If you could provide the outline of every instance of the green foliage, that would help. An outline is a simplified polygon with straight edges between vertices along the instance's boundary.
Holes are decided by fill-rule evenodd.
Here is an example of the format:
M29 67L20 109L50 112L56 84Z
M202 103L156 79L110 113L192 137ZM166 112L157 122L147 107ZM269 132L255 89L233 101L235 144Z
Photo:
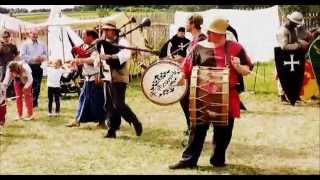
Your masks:
M96 10L98 17L105 17L110 15L111 14L111 10L106 8L100 8L96 9Z
M10 10L6 8L0 6L0 13L6 14L10 12Z
M282 5L284 6L280 6L280 8L283 14L285 15L290 13L294 11L298 11L304 14L312 12L316 12L319 13L320 11L320 6L318 5Z
M32 14L34 12L50 12L50 9L43 8L41 9L37 9L31 10Z
M182 134L186 127L184 116L179 103L168 106L160 106L153 104L145 98L141 90L139 78L129 84L126 93L126 102L136 114L143 125L143 133L141 137L136 136L133 127L122 120L120 129L117 133L117 139L104 139L106 130L96 129L96 123L82 123L79 128L68 128L64 125L74 120L76 108L78 101L77 97L71 95L68 99L62 97L61 104L61 115L57 117L47 117L47 89L45 79L42 84L39 106L35 111L35 121L12 121L16 114L15 102L8 102L8 118L5 125L5 134L0 137L0 161L1 167L0 174L116 174L205 174L209 175L268 174L319 174L319 149L320 145L319 134L319 107L315 104L303 104L292 106L279 103L276 94L253 94L248 92L241 94L241 99L249 111L241 112L241 119L236 119L232 139L227 152L227 166L223 168L214 168L209 163L209 159L212 152L212 144L213 128L209 129L198 164L200 168L180 170L169 170L167 166L180 160L183 149L181 145L182 140L188 138ZM268 86L261 84L262 88Z

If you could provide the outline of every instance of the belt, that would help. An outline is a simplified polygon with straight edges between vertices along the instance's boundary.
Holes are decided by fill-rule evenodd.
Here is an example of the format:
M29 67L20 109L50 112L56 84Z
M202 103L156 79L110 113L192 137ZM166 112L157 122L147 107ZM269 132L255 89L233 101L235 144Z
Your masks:
M39 66L40 68L41 64L28 64L31 68L31 66L38 67Z
M94 78L93 80L92 77L97 75L98 74L100 73L94 73L92 74L86 74L82 76L84 76L86 81L92 81L96 79Z

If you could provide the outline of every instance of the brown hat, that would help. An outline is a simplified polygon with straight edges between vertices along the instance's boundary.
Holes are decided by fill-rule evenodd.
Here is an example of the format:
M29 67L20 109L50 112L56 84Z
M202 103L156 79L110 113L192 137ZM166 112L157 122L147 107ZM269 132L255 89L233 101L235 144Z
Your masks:
M216 19L211 22L209 27L208 30L215 33L222 34L226 34L227 29L229 25L229 23L227 19L219 18Z
M116 25L116 22L112 20L108 20L103 26L102 24L102 29L107 29L118 30L119 32L119 30Z

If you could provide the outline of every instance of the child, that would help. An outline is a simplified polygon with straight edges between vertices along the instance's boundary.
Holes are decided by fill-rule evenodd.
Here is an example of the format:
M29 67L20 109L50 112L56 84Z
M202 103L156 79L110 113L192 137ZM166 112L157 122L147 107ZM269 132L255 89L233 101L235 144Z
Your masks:
M32 73L31 69L28 64L27 64L22 61L11 61L8 65L5 77L3 81L3 85L8 88L8 85L9 81L13 79L14 81L14 86L16 97L17 116L16 120L18 120L22 119L23 107L22 101L22 97L24 96L25 102L27 109L28 117L25 118L25 120L32 120L33 118L33 112L32 91L32 81L33 83Z
M6 110L6 89L4 85L0 81L0 135L4 134L3 133L3 130L5 122Z
M48 100L49 98L48 105L48 116L50 116L59 115L60 111L60 88L61 90L60 84L60 80L65 71L62 66L62 62L59 58L58 60L49 61L48 66L47 72L47 76L48 96ZM55 113L52 113L52 108L53 98L54 98L56 106Z

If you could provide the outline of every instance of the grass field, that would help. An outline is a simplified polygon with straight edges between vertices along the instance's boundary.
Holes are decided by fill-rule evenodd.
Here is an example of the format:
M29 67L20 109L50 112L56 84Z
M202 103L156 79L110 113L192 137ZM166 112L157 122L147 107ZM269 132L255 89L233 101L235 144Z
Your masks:
M126 123L122 123L117 139L104 139L105 130L99 129L93 123L82 124L80 128L71 129L63 126L74 118L77 101L77 97L73 96L62 100L62 115L58 117L47 118L47 103L46 88L43 83L39 108L35 110L35 120L30 122L20 121L13 121L15 114L14 102L9 102L8 115L6 126L6 134L0 137L0 174L316 174L320 175L320 138L319 101L312 101L300 103L295 106L286 105L279 102L276 94L275 83L272 79L273 64L269 63L259 67L255 92L253 92L254 72L245 79L249 92L241 93L241 98L249 110L242 113L241 118L236 120L233 137L227 153L227 160L228 166L224 168L213 168L209 163L209 158L212 151L211 143L212 129L208 132L206 142L198 164L199 169L180 170L174 171L167 169L169 165L179 160L183 149L181 145L185 128L185 121L179 104L164 107L152 104L143 95L138 80L131 82L127 91L127 102L143 123L144 131L141 137L136 137L133 128ZM263 67L265 67L266 77L264 80Z

